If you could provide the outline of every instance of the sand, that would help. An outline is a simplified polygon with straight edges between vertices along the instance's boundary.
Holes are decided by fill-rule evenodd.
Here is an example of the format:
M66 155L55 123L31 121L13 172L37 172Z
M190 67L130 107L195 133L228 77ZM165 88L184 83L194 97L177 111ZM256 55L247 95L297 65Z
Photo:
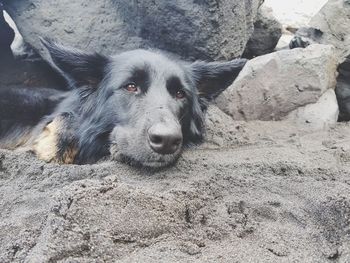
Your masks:
M212 108L209 113L207 142L200 146L186 149L176 165L160 171L149 171L138 169L110 160L106 160L97 164L83 166L48 164L38 160L30 154L0 150L0 262L231 262L350 262L350 125L343 122L328 130L315 131L286 122L235 122L216 108Z

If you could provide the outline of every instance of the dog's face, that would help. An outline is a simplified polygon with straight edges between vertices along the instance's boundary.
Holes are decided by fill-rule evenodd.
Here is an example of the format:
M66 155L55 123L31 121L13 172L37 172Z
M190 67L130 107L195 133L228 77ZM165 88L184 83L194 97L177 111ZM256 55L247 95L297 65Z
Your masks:
M204 114L208 102L218 95L234 81L247 60L239 59L228 62L216 63L196 62L192 64L172 59L158 52L143 50L128 51L112 57L106 57L96 54L87 54L80 51L65 48L59 45L48 42L44 42L50 53L54 63L77 88L89 86L97 98L95 106L97 116L102 116L99 121L112 123L112 129L109 135L111 153L116 158L150 167L162 167L173 163L179 156L184 145L198 142L202 140L204 129Z

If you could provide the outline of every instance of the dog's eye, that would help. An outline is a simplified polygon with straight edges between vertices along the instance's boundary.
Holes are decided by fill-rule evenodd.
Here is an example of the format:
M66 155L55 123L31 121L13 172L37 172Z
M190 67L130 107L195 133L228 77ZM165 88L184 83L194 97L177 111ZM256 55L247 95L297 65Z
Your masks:
M138 93L139 91L139 87L134 83L127 83L129 84L125 85L125 89L129 92L134 93Z
M175 93L175 97L178 99L182 99L185 98L186 95L184 91L183 90L179 90Z

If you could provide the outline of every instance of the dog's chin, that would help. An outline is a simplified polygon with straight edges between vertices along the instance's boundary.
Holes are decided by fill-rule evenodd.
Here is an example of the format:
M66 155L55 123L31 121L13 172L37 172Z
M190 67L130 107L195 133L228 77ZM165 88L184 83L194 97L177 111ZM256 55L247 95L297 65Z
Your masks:
M138 159L133 156L131 156L123 154L119 154L118 160L128 164L135 167L146 168L155 169L159 169L168 167L172 165L177 161L178 157L179 156L157 160Z
M140 154L136 155L128 153L128 150L118 149L118 146L115 144L111 146L111 155L113 160L120 161L128 164L132 166L139 167L155 169L159 169L171 166L177 161L181 153L181 149L173 154L164 155L158 154L154 152L150 152L147 154Z

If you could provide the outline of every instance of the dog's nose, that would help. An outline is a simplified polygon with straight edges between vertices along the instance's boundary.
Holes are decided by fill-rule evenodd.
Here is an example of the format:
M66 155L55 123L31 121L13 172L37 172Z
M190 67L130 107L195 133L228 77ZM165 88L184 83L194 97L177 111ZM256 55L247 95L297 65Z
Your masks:
M171 154L177 151L181 147L183 139L182 134L180 127L176 127L175 125L169 125L160 123L152 126L148 131L148 138L149 144L154 151L161 154Z

